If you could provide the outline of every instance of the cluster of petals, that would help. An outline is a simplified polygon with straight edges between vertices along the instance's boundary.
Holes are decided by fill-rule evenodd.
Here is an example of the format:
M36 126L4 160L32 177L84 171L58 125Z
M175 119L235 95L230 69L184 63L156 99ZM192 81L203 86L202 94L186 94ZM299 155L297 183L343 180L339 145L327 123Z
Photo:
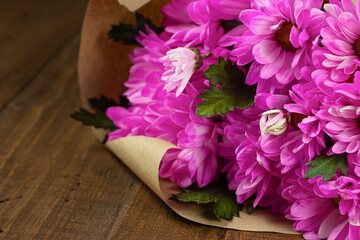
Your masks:
M325 14L320 9L322 4L322 0L277 0L255 1L252 1L252 8L245 10L240 13L240 19L247 29L241 36L234 39L235 43L234 48L231 53L236 59L238 65L245 65L255 60L256 64L251 67L260 67L259 75L263 79L268 79L274 76L278 82L282 84L286 84L292 81L295 77L299 80L301 77L300 72L302 68L309 64L311 51L314 42L318 39L321 29L325 22Z
M122 137L141 135L163 139L178 146L165 154L160 167L160 177L169 179L181 187L186 187L194 183L201 187L208 185L221 174L226 174L229 189L234 191L239 204L254 196L254 206L270 207L294 222L294 229L303 232L305 239L360 239L360 70L360 4L354 4L352 0L332 0L325 4L320 0L174 0L163 7L165 18L163 22L164 32L157 34L148 28L136 38L141 47L132 50L130 57L133 63L128 81L124 84L128 89L124 94L130 101L130 108L114 107L108 109L107 114L119 129L109 134L109 141ZM244 109L236 109L225 116L203 117L196 116L196 106L203 101L197 97L210 85L203 72L212 64L217 64L219 57L230 59L233 65L239 67L246 75L245 84L257 86L253 105ZM347 156L348 174L339 171L325 184L321 176L311 179L304 178L310 167L307 163L318 156L335 155Z
M359 198L359 182L357 177L351 176L347 177L338 175L332 180L324 184L321 178L307 180L302 178L297 179L291 178L283 178L279 190L284 198L288 200L289 205L284 207L282 210L287 218L295 221L294 228L299 231L304 231L304 237L307 239L329 239L333 240L350 239L358 239L360 232L359 217L360 205L358 204Z

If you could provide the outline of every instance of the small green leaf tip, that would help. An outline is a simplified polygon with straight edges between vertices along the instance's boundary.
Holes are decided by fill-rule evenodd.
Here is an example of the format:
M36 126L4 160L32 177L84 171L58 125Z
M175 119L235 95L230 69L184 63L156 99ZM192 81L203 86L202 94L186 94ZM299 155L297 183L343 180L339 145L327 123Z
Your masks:
M174 195L176 199L182 202L193 202L199 204L206 204L213 203L213 211L218 219L223 219L228 221L232 220L234 216L239 216L240 206L236 201L235 195L226 193L215 189L202 189L194 190L184 189L184 192L180 194Z
M314 178L322 175L323 181L325 184L330 178L334 177L338 169L340 168L343 175L347 175L348 166L347 159L347 154L333 154L335 155L325 156L319 156L308 162L304 165L311 165L309 169L307 171L304 177L307 178Z
M114 106L120 106L125 108L129 108L129 101L126 96L119 96L119 98L117 102L111 98L109 98L103 95L102 95L99 97L90 98L88 101L91 106L96 112L98 114L105 114L107 109Z
M83 123L83 125L92 126L96 128L113 129L111 130L117 129L117 128L111 120L104 114L93 114L82 108L81 107L79 111L72 114L71 115L72 118Z
M219 58L218 64L212 64L205 70L204 74L205 78L209 80L210 88L204 88L205 93L200 93L198 97L204 101L200 104L196 106L197 110L196 112L198 117L212 117L218 115L225 116L229 111L233 111L235 108L239 108L243 109L254 104L254 98L256 94L256 85L245 85L245 73L235 65L229 59L225 61L223 58Z
M112 29L108 32L108 36L116 42L120 41L121 42L126 45L129 44L139 44L136 40L136 36L138 36L140 31L145 33L146 31L146 26L147 26L155 32L159 34L163 31L161 28L157 28L151 21L151 20L146 18L140 14L136 12L136 19L137 23L136 25L120 23L117 25L112 25Z
M114 100L103 95L99 97L90 98L88 101L94 111L94 113L88 111L82 108L79 109L79 111L72 114L71 115L72 118L83 123L83 125L92 126L96 128L102 128L104 129L115 130L119 128L107 117L106 112L107 109L114 106L120 106L125 108L129 108L129 102L126 96L119 96L118 102Z

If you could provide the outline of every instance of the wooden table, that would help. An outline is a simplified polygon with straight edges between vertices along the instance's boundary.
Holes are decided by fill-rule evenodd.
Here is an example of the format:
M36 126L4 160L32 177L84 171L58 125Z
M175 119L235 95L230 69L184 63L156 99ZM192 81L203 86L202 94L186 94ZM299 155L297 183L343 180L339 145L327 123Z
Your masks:
M77 75L77 62L81 25L87 0L38 0L32 1L20 0L18 1L1 1L0 6L0 130L1 143L0 148L0 239L163 239L282 239L303 239L299 236L268 233L260 233L228 230L200 225L186 220L178 216L161 201L130 171L97 141L91 130L70 119L69 115L81 106Z

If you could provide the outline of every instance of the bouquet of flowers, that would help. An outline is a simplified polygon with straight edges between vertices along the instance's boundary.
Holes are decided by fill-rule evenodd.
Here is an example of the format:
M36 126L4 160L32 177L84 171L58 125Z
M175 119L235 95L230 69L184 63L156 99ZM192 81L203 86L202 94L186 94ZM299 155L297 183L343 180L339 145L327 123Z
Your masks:
M176 201L204 203L214 202L214 212L218 218L230 220L242 209L250 213L258 207L271 207L273 212L280 213L294 222L293 229L302 232L305 239L360 239L360 71L360 5L348 0L174 0L163 6L164 19L160 29L138 13L136 26L121 23L113 26L109 33L109 37L124 44L140 44L130 54L132 65L129 78L125 84L127 88L119 103L105 98L90 101L99 111L95 115L84 110L72 116L88 124L111 129L105 141L109 142L132 136L145 136L163 140L177 146L167 150L160 163L159 176L176 184L183 189L182 193L173 196Z

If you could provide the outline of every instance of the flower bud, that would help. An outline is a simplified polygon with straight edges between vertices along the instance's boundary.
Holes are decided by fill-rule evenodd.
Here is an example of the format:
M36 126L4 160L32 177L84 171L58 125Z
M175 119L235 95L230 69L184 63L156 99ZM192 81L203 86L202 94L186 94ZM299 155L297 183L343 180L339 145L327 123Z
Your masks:
M266 136L267 134L276 135L280 135L284 133L287 130L288 126L289 118L289 114L284 112L284 111L276 109L272 110L270 110L263 113L259 123L262 136Z
M159 60L163 63L164 68L164 72L162 75L161 79L166 82L164 89L169 92L176 88L176 96L178 96L182 93L190 79L193 74L201 64L200 51L195 48L177 47L179 48L173 49L168 51L164 57Z

